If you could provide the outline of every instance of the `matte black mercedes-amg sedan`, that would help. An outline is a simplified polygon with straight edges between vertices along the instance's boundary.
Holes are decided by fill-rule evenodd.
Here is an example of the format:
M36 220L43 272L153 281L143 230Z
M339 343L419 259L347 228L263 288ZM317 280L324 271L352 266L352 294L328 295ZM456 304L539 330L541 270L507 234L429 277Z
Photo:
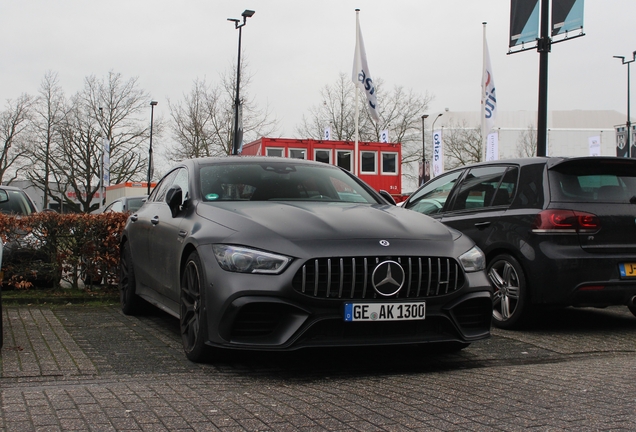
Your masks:
M290 350L306 347L440 343L459 349L490 334L491 296L492 290L484 270L486 257L470 238L426 216L390 205L381 195L346 171L331 165L303 160L265 157L231 157L186 160L166 174L141 208L131 215L123 232L121 246L121 303L124 314L136 313L141 298L179 318L184 350L190 361L212 359L225 349Z

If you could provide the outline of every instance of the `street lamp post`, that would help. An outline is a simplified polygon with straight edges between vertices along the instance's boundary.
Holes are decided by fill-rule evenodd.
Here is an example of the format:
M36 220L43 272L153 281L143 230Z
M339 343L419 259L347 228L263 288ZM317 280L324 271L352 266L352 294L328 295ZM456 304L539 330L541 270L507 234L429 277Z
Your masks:
M151 179L153 168L153 157L152 153L153 153L152 147L153 127L153 123L154 107L159 103L156 101L150 101L151 111L150 135L149 152L148 172L147 181L147 194L150 195L151 183Z
M436 122L443 114L444 113L439 113L435 119L432 124L432 131L431 129L432 137L432 143L433 147L435 144L434 135L434 127ZM433 159L434 157L434 153L432 153ZM433 148L434 151L434 147Z
M421 115L422 123L422 148L423 152L422 159L422 163L421 176L419 180L420 185L424 184L428 179L426 168L427 161L426 158L426 149L425 138L426 132L425 123L425 119L428 118L428 114Z
M236 84L236 91L234 111L234 120L232 150L232 155L238 155L240 144L239 124L240 102L239 92L240 84L240 72L241 42L242 28L246 23L247 18L252 16L256 12L252 10L245 10L242 14L243 19L242 23L237 19L228 18L228 21L231 21L235 23L235 29L239 29L238 48L237 73Z
M630 64L636 60L636 51L633 51L633 60L628 60L626 61L624 56L612 56L615 58L621 59L622 63L627 65L627 120L626 124L627 130L626 144L627 152L627 157L636 157L636 154L632 154L631 144L631 125L630 102Z

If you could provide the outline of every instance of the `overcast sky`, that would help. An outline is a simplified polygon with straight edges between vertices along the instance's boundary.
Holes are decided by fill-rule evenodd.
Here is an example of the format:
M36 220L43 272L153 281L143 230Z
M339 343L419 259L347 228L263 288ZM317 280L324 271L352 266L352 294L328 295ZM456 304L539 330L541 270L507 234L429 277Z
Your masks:
M536 110L539 56L535 50L508 55L510 0L242 0L106 0L0 0L0 104L26 93L35 94L46 71L56 71L68 96L81 89L85 76L105 77L109 71L121 73L125 78L138 77L140 86L159 102L154 115L169 118L166 99L179 100L197 78L213 83L236 62L238 32L226 18L239 18L245 8L257 11L243 29L243 51L253 77L250 93L261 106L268 105L281 124L280 134L290 138L309 108L320 103L320 89L336 81L340 72L350 75L355 44L355 8L361 8L360 21L372 78L382 78L387 87L399 86L435 97L429 108L431 115L447 108L453 111L479 111L482 58L482 22L487 22L487 35L500 111ZM584 36L554 45L549 58L549 110L597 109L627 112L627 67L612 55L631 57L636 47L636 0L585 0Z

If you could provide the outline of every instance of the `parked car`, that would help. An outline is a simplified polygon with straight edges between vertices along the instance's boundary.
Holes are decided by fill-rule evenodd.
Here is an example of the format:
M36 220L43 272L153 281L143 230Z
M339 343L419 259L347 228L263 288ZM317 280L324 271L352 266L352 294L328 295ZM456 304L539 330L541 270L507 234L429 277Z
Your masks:
M493 322L497 327L512 328L523 323L537 306L590 306L627 305L636 316L636 160L611 157L587 157L573 158L549 157L493 161L454 169L427 182L405 202L404 208L423 213L471 237L486 255L488 274L495 291L493 298Z
M56 269L51 264L51 257L47 252L42 242L36 238L33 233L14 232L3 246L3 260L5 270L1 276L5 280L12 276L11 271L15 266L22 267L28 266L32 273L25 279L33 284L50 286L59 280ZM26 217L37 212L36 206L31 198L21 188L1 185L0 190L0 212L9 215L21 217Z
M18 215L28 215L37 212L36 206L32 199L21 188L2 185L0 188L0 212L7 214Z
M323 163L295 159L264 157L228 157L185 160L169 172L157 185L143 207L130 217L122 235L120 281L122 310L126 315L138 312L140 297L180 319L183 348L189 360L200 361L222 353L223 348L274 350L292 350L305 347L446 343L458 350L474 341L489 337L492 289L484 271L484 255L467 236L427 217L391 205L376 192L343 169Z
M123 213L128 212L132 213L138 210L143 204L147 198L147 194L142 196L121 197L115 200L106 206L90 213L94 214L98 214L112 212L121 212Z

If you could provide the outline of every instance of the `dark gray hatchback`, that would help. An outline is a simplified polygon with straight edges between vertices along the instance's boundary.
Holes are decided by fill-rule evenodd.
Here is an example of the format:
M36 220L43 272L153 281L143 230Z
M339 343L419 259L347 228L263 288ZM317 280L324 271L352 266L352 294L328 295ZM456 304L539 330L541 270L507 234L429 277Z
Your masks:
M458 168L432 179L410 196L403 207L428 215L470 236L486 254L488 276L495 290L493 301L493 324L503 328L512 328L522 323L537 306L590 306L627 305L636 316L636 160L610 157L592 157L570 158L552 157L494 161Z

